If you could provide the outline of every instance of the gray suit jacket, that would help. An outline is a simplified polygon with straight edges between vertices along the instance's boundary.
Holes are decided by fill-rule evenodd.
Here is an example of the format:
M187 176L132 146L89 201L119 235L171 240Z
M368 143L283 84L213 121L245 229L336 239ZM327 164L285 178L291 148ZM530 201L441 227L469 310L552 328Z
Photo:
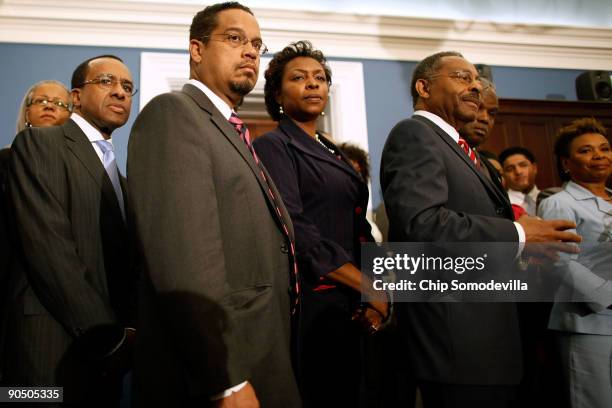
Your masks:
M381 169L381 182L389 223L389 242L518 242L518 234L512 222L512 209L506 195L495 186L470 160L454 140L430 120L418 115L397 124L390 133L383 151ZM407 344L406 350L418 379L447 383L481 385L517 384L521 376L521 349L516 305L511 303L484 304L478 303L402 303L397 308L400 331Z
M115 327L120 336L125 325L130 325L135 279L129 255L127 231L111 181L87 137L73 121L69 120L62 126L46 128L29 128L18 134L12 146L9 185L19 244L19 259L10 274L6 339L4 351L5 379L9 384L28 385L64 385L66 394L82 394L87 381L93 383L99 380L90 369L75 367L90 356L72 354L76 347L82 347L78 340L91 339L87 334L108 326ZM96 354L98 345L91 344L91 352Z
M263 407L294 407L300 404L290 360L290 260L287 241L279 217L267 192L268 187L257 164L234 128L199 89L187 83L182 91L158 96L147 105L136 120L131 134L128 152L128 177L131 208L144 267L135 378L138 406L202 406L211 396L247 380L253 385ZM268 174L270 186L278 200L283 221L289 227L292 240L291 221Z

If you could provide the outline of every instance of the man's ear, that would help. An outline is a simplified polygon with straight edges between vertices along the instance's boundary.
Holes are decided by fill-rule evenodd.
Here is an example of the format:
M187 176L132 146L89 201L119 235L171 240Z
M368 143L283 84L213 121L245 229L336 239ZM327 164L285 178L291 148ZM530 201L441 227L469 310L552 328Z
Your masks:
M76 109L80 109L81 105L80 98L81 89L80 88L76 88L71 91L70 95L72 102L73 108Z
M430 94L429 93L429 84L427 80L425 79L418 79L415 84L415 88L420 98L426 99L429 98Z
M192 62L193 61L196 63L200 63L203 59L202 55L204 44L200 41L196 39L191 39L189 45L189 51Z

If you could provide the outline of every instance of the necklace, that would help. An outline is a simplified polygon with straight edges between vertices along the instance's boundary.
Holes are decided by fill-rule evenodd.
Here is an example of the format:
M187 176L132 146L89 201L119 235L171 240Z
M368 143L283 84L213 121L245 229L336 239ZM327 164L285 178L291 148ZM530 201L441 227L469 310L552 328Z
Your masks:
M333 155L335 156L336 154L335 150L327 146L324 142L320 140L320 137L318 133L315 133L315 140L328 151Z

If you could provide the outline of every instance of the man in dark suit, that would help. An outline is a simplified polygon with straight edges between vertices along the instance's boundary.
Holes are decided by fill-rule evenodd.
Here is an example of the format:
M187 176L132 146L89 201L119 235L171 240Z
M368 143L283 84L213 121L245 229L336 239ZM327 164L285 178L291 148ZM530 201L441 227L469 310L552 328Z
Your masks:
M512 209L506 196L496 188L476 165L473 154L456 130L474 119L481 103L482 88L475 67L458 53L444 52L427 57L416 66L412 79L411 88L415 112L411 119L401 121L392 130L384 147L381 170L381 183L390 224L389 241L401 242L508 242L578 240L578 236L562 230L572 227L572 223L564 221L544 221L526 216L513 224ZM481 304L475 303L404 303L397 306L398 324L423 397L425 407L509 407L515 397L515 387L521 379L521 351L516 306L512 303Z
M189 406L248 407L255 406L289 408L301 406L290 358L290 310L295 298L290 298L293 240L290 218L270 177L253 155L248 133L233 110L256 83L261 55L265 50L257 21L249 9L237 3L223 3L207 7L194 16L190 31L190 79L180 92L164 94L153 99L140 114L132 130L128 152L128 179L137 239L144 265L134 381L136 401L139 406Z
M504 191L505 189L501 183L501 176L499 172L488 159L479 153L478 148L488 140L494 127L496 117L499 110L499 102L494 84L487 79L480 79L483 87L481 104L474 121L468 122L459 129L460 136L466 140L471 148L473 149L479 163L479 167L489 179L491 179L497 187Z
M5 320L6 294L7 282L8 274L13 257L13 249L11 248L8 219L9 219L7 206L8 202L8 186L7 181L10 156L10 148L2 148L0 151L0 383L2 383L2 374L3 368L1 351L3 348L2 344L4 337L2 334L5 330L4 325Z
M102 56L87 60L77 67L72 78L74 113L63 126L43 128L29 128L17 135L12 145L9 184L21 258L9 278L9 307L4 354L6 383L14 385L64 386L64 400L90 406L111 406L119 401L123 369L127 366L128 340L134 333L130 329L134 279L128 251L122 186L112 150L111 133L126 122L129 116L134 88L129 70L116 56Z

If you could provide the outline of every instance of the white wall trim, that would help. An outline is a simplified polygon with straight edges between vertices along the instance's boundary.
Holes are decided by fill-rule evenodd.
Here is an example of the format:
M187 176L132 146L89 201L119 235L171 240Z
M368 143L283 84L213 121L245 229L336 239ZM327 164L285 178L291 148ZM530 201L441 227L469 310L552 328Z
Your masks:
M403 17L371 16L353 14L257 9L253 9L260 23L264 39L272 51L277 51L291 41L309 39L330 57L365 58L416 61L438 50L458 50L474 62L505 66L612 70L612 29L510 24ZM202 6L191 4L179 4L169 1L115 0L0 0L0 42L148 48L181 50L187 47L187 31L192 17Z

